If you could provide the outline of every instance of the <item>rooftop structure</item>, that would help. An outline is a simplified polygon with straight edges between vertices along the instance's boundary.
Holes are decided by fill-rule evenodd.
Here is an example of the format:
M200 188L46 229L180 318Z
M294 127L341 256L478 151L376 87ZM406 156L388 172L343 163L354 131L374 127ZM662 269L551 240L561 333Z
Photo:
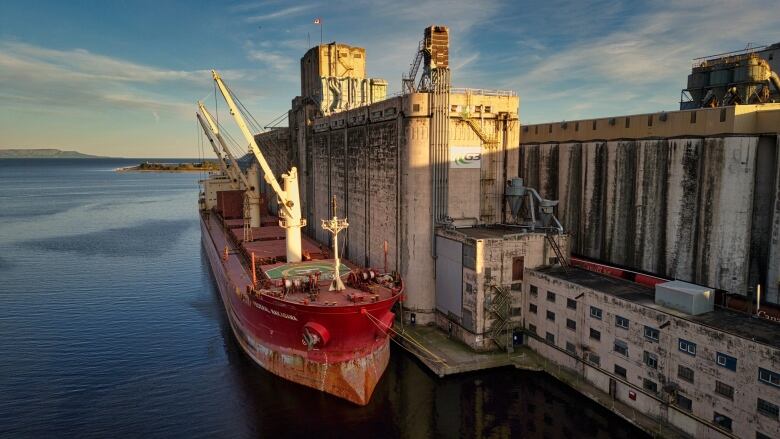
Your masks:
M680 109L693 109L703 107L711 107L774 102L780 102L780 78L777 73L780 69L780 43L769 46L751 47L744 50L725 53L694 59L692 72L688 77L687 88L682 90L681 95Z
M387 82L381 79L366 77L366 52L364 48L333 42L328 44L323 44L309 49L301 59L301 98L314 102L318 108L320 114L328 114L370 104L385 99L387 86Z

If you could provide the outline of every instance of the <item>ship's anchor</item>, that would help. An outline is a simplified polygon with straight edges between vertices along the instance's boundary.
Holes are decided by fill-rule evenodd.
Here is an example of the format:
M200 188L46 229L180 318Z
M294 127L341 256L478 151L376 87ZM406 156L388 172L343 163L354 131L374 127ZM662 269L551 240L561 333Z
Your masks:
M330 333L326 327L321 324L314 322L307 322L302 329L302 344L306 346L310 352L310 350L327 345L330 339Z
M317 334L312 332L309 327L304 327L303 330L302 344L307 346L307 350L312 350L320 342L320 338Z

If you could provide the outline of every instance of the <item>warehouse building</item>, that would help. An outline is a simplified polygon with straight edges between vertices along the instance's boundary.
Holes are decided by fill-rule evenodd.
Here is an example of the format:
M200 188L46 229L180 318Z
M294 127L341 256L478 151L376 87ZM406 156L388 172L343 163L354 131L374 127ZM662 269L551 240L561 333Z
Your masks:
M555 363L567 367L618 401L696 437L717 437L764 438L780 436L780 336L777 324L766 319L714 306L714 293L711 289L678 281L662 282L652 287L573 267L566 270L554 268L526 269L523 287L523 321L529 333L528 346Z

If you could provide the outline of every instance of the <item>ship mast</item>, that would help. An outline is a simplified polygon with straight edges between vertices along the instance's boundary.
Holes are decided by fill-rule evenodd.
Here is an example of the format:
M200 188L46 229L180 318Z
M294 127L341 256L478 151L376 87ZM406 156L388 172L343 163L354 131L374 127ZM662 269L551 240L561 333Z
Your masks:
M287 262L300 262L302 259L301 228L306 225L306 220L301 218L301 209L298 185L297 168L292 166L287 173L282 175L284 190L279 184L265 158L260 150L254 137L248 128L228 89L217 72L212 69L212 76L225 100L235 121L249 145L249 149L253 153L263 172L265 181L270 185L278 197L280 208L279 212L280 216L279 225L286 230L286 250Z
M340 259L338 249L338 234L349 226L346 218L338 218L336 212L336 198L334 195L332 199L333 217L329 220L321 220L323 229L330 232L333 236L334 267L333 274L333 280L329 288L329 291L343 291L345 288L340 276Z

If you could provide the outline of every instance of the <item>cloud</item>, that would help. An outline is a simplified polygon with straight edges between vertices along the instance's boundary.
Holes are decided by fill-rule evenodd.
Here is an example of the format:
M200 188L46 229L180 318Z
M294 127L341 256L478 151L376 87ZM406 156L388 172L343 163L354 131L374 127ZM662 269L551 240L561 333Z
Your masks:
M293 65L293 60L288 56L275 52L258 49L249 49L246 57L250 60L261 62L266 67L276 71L288 71Z
M522 43L535 51L543 50L538 58L516 57L506 69L520 73L501 80L502 87L519 90L525 113L535 122L610 115L632 112L648 112L674 108L691 66L691 59L698 56L738 49L748 40L759 41L766 36L761 32L780 26L780 15L765 13L772 8L770 2L755 2L750 5L725 0L695 1L672 4L643 6L631 11L626 4L615 4L618 15L609 26L601 17L578 16L580 28L585 30L599 28L601 32L576 41L564 41L555 48L548 44L538 47L524 39ZM729 26L722 26L724 17L729 17ZM571 103L588 101L588 107ZM554 115L548 108L556 109Z
M282 18L299 14L307 10L310 10L314 5L299 5L282 9L264 14L251 16L246 18L245 21L252 23L260 22L270 20Z
M198 96L211 87L211 73L207 70L170 70L94 53L81 49L57 50L14 41L0 41L0 83L14 84L2 93L3 98L0 108L13 104L15 108L27 108L38 111L40 107L62 107L77 111L135 110L156 112L158 117L162 114L171 114L179 117L191 118L194 107L194 97L191 102L181 96ZM220 72L225 79L238 81L254 76L251 72L236 70L226 70Z
M7 41L0 43L0 67L22 73L25 77L30 79L55 76L68 80L103 80L123 82L151 83L174 80L181 80L200 83L209 82L208 70L192 71L168 70L153 67L103 55L95 54L83 49L61 50L50 49L23 43Z

